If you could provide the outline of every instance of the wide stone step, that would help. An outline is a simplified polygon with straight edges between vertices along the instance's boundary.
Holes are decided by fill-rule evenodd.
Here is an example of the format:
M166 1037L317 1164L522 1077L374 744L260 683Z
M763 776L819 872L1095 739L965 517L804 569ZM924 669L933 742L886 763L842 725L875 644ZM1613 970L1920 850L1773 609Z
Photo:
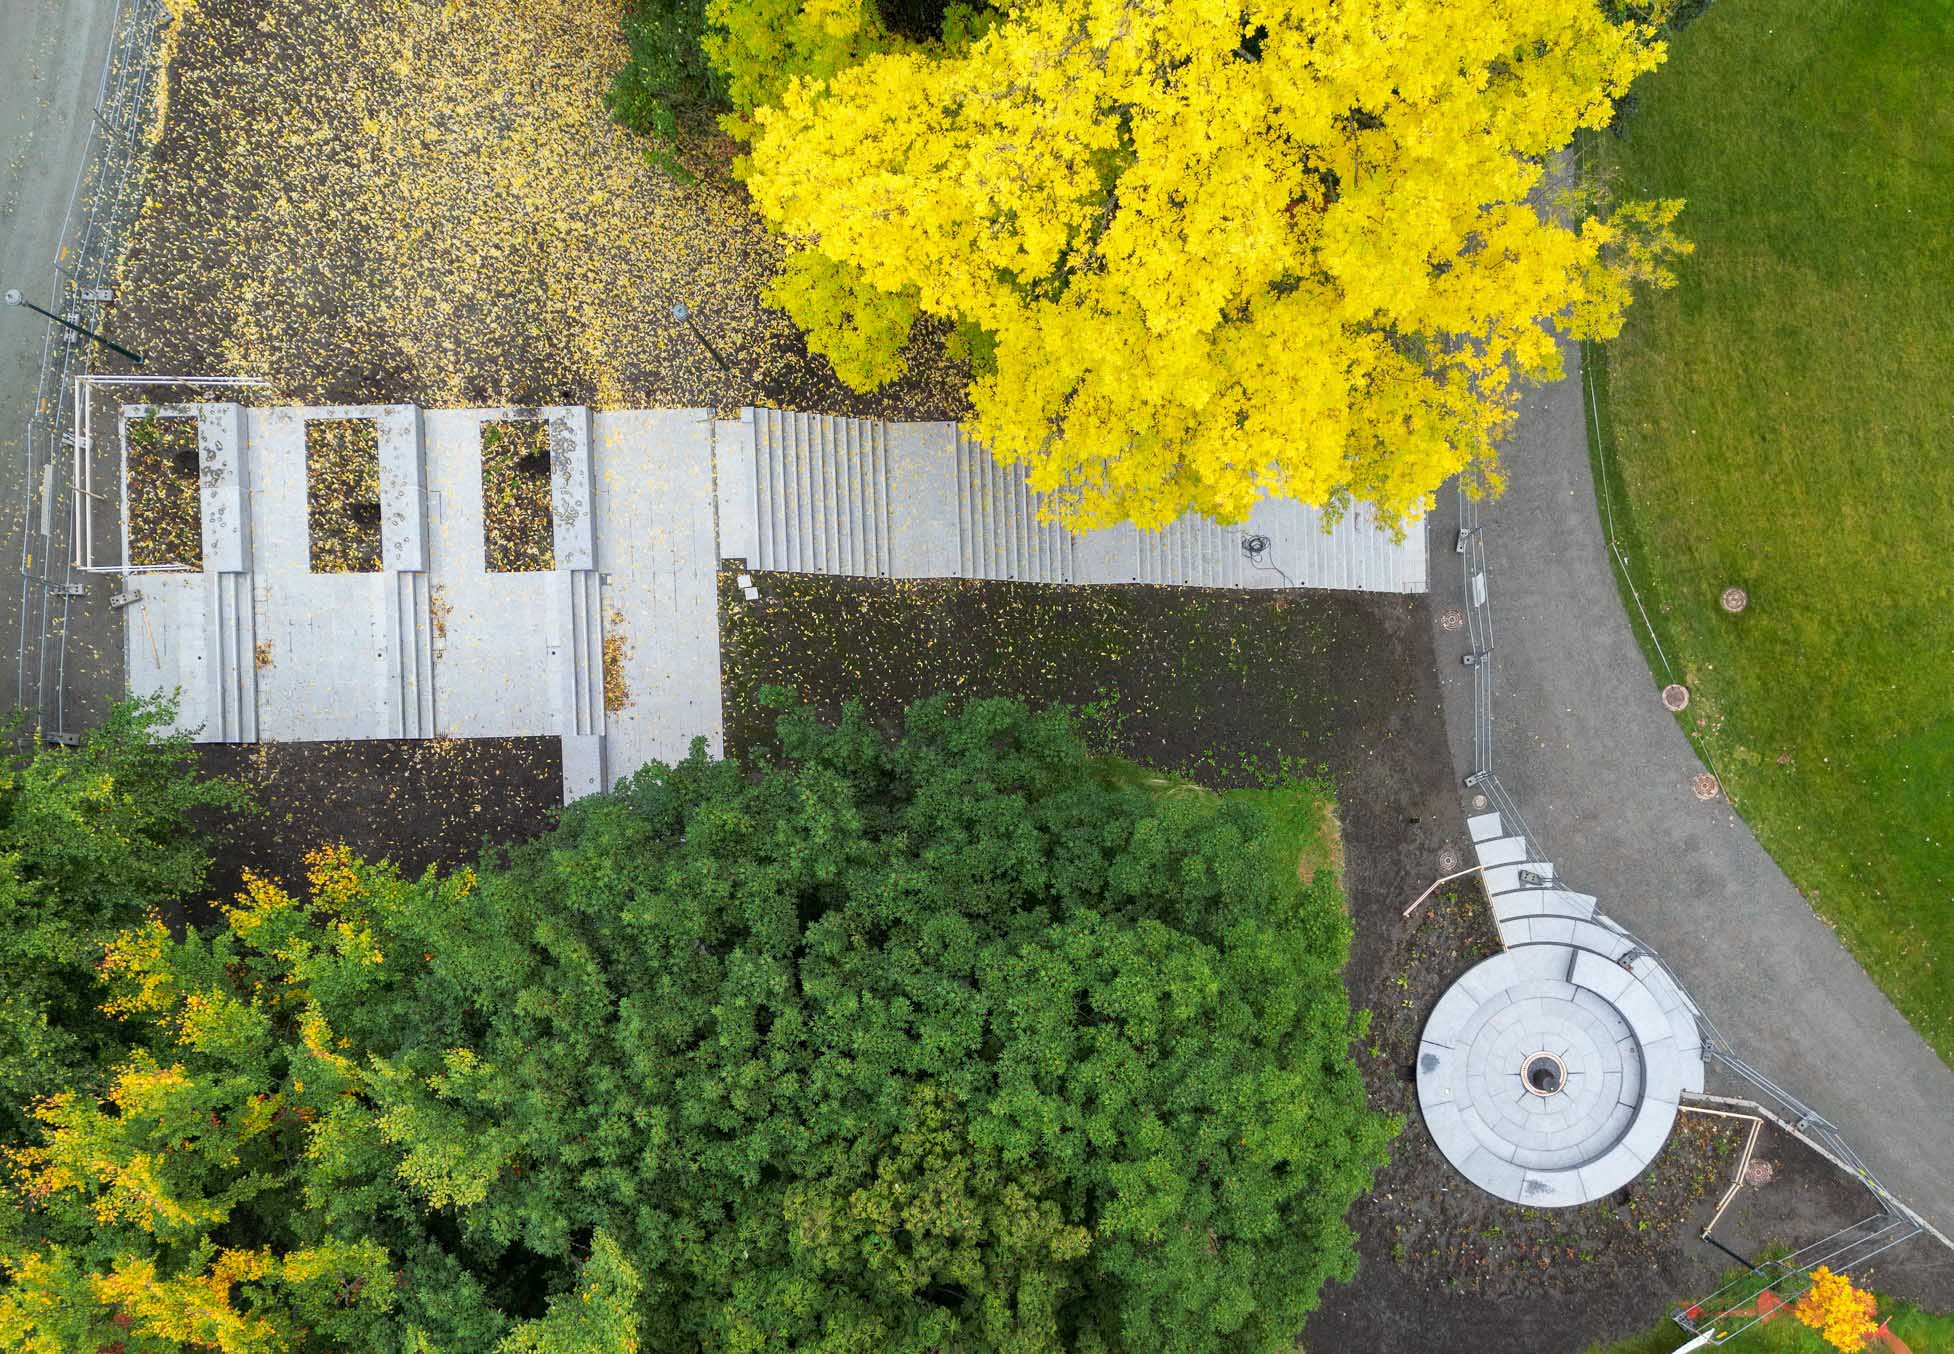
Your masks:
M1317 587L1410 593L1427 589L1426 530L1415 523L1397 540L1360 505L1331 523L1324 512L1290 500L1270 499L1256 506L1246 523L1221 524L1191 513L1154 532L1121 525L1079 534L1050 521L1052 501L1030 487L1023 465L1002 465L958 424L862 421L752 407L735 420L716 420L716 435L751 433L751 465L718 455L722 557L746 559L756 569L845 575L977 579L1063 584L1147 584L1225 588Z
M1618 962L1631 952L1632 943L1592 920L1567 916L1537 915L1516 917L1500 925L1502 939L1509 948L1546 945L1562 946L1581 953L1594 953L1611 962Z
M1489 868L1501 865L1515 864L1527 861L1531 853L1529 845L1523 837L1510 835L1475 842L1474 847L1481 868Z
M1533 916L1570 918L1586 920L1595 917L1595 900L1592 896L1556 888L1521 888L1507 891L1491 897L1495 919L1503 928L1509 921Z
M1041 520L1049 506L1044 496L1029 488L1023 467L1002 465L959 427L954 432L958 502L959 571L964 578L1068 584L1074 580L1074 536L1054 521Z

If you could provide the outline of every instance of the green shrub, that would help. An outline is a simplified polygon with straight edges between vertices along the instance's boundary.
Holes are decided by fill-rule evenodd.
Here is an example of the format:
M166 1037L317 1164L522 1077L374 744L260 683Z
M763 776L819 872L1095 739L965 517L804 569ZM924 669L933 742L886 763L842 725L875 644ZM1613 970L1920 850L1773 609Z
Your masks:
M0 1142L17 1142L26 1132L25 1106L61 1088L93 1093L107 1064L128 1051L116 1026L97 1009L105 991L96 971L108 940L152 910L185 900L202 887L210 859L205 841L187 822L192 810L241 804L242 794L228 783L197 779L189 741L163 732L172 714L159 703L128 703L120 706L76 748L43 747L30 754L0 753Z
M955 713L940 699L917 705L893 740L851 711L837 728L789 713L772 756L752 766L694 756L571 807L556 834L480 871L407 880L334 849L315 853L306 901L257 883L222 933L172 940L154 925L112 947L113 1007L154 1036L118 1070L108 1102L78 1095L43 1109L44 1144L19 1155L21 1210L40 1234L4 1260L0 1325L59 1349L151 1340L172 1329L313 1331L317 1347L613 1351L686 1349L1271 1354L1290 1350L1322 1283L1356 1264L1345 1211L1372 1179L1394 1125L1369 1109L1349 1048L1364 1032L1341 983L1351 928L1331 870L1298 880L1297 849L1317 820L1314 786L1238 793L1164 792L1091 758L1067 715L989 700Z
M606 97L606 106L618 123L649 138L648 155L664 169L682 178L690 176L675 156L681 117L717 110L725 104L725 83L706 58L702 43L706 31L705 0L629 0L622 23L630 51L628 63L616 73Z

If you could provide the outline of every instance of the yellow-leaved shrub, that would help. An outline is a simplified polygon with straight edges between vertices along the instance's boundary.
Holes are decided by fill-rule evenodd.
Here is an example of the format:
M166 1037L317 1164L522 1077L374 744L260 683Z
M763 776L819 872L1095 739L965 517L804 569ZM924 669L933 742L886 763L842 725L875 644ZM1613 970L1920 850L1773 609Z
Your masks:
M1847 1275L1832 1272L1825 1265L1811 1271L1811 1286L1793 1306L1793 1312L1804 1325L1818 1331L1827 1342L1847 1354L1864 1349L1878 1328L1877 1299L1870 1293L1855 1287Z

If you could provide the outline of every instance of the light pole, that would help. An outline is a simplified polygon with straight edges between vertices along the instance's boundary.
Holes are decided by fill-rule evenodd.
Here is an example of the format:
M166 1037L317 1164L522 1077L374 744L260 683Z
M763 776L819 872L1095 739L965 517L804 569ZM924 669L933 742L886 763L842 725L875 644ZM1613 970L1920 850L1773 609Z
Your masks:
M680 302L671 307L674 319L686 324L696 338L706 349L722 373L732 375L731 369L724 358L699 327L686 303Z
M111 350L127 358L136 365L142 365L144 359L140 354L119 345L99 334L26 300L18 289L8 289L4 295L5 303L10 306L23 306L87 338L100 343Z

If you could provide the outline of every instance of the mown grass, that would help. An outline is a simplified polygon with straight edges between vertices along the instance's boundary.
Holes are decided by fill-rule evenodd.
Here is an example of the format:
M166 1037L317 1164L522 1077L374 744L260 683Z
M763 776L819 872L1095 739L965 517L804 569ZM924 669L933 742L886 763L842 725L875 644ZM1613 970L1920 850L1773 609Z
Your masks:
M1673 675L1693 690L1685 726L1723 777L1731 799L1807 897L1943 1058L1954 1062L1954 146L1954 6L1943 0L1819 0L1793 7L1762 0L1720 0L1673 40L1669 64L1645 81L1621 135L1591 142L1586 164L1633 196L1683 196L1682 226L1698 247L1675 291L1639 303L1622 337L1589 361L1600 426L1596 453L1609 477L1617 531ZM1749 610L1726 616L1718 595L1731 584L1749 590Z
M1954 1318L1924 1314L1906 1304L1883 1299L1878 1310L1894 1334L1907 1344L1913 1354L1954 1354ZM1754 1326L1737 1337L1731 1347L1744 1349L1745 1354L1836 1354L1835 1347L1788 1315ZM1673 1322L1666 1320L1648 1331L1617 1344L1590 1347L1586 1354L1670 1354L1689 1338ZM1882 1344L1868 1345L1868 1354L1879 1354Z

